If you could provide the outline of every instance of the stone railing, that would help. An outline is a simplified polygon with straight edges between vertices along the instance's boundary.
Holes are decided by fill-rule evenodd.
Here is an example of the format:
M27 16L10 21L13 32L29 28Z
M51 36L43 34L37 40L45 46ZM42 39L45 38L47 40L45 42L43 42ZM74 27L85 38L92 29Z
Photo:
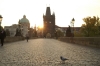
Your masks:
M100 48L100 37L60 37L57 39L65 42L67 42L76 44L80 44L83 45L96 47Z
M18 41L24 40L25 38L20 36L12 37L7 36L4 41L6 43Z
M18 36L14 37L11 37L7 36L4 41L6 43L18 41L25 40L25 37ZM31 37L28 39L36 39L38 37Z

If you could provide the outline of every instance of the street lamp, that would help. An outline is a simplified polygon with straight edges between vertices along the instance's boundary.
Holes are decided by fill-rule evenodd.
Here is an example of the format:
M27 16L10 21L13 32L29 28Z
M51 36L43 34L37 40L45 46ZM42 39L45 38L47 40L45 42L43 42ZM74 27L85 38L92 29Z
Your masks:
M3 18L0 14L0 25L1 27L2 18Z
M73 28L72 35L73 33L73 38L74 36L74 24L75 20L74 17L71 21L71 24Z

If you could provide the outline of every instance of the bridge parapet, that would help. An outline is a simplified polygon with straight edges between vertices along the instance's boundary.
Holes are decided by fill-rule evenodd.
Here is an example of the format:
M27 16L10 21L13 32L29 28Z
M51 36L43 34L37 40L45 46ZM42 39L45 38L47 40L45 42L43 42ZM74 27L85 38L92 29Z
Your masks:
M97 47L100 48L100 37L59 37L58 39L62 41L71 43L84 45L89 46Z
M23 40L26 38L20 36L12 37L7 36L4 41L5 41L5 43L13 42Z

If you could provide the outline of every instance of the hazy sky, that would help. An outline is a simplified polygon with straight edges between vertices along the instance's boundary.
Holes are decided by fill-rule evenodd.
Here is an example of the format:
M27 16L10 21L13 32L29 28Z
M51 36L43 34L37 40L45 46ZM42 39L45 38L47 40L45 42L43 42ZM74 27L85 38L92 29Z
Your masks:
M70 25L70 22L73 17L75 18L75 26L81 26L82 22L83 24L82 18L89 16L99 16L100 18L100 0L0 0L0 13L3 17L2 24L2 26L8 26L13 24L17 24L19 20L20 19L24 16L22 15L27 15L25 16L29 19L31 26L34 26L35 24L38 25L42 25L43 23L43 18L42 18L46 11L46 7L49 6L50 6L51 10L51 12L55 12L56 20L55 19L56 25L64 27Z

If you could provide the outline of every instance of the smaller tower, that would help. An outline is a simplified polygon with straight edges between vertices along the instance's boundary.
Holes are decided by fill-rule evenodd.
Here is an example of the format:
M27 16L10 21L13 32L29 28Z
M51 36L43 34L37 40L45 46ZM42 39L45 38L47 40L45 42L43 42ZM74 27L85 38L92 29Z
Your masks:
M36 25L35 23L34 32L35 37L37 37L37 34Z
M36 32L36 23L34 29Z

